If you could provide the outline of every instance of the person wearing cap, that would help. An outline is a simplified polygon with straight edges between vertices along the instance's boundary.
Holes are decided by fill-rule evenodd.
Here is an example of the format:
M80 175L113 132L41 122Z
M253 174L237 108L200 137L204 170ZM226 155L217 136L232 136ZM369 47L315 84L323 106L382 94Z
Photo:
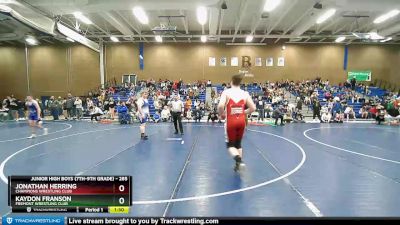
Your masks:
M174 95L172 99L168 104L170 106L175 130L175 134L181 133L182 136L183 134L183 128L181 119L184 107L184 104L180 99L179 95ZM178 129L179 127L179 131Z

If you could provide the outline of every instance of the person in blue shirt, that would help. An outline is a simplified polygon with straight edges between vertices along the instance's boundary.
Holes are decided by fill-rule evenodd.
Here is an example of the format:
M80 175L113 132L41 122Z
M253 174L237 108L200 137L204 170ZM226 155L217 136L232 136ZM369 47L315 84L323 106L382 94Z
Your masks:
M124 123L128 123L130 120L130 116L128 112L128 109L125 103L126 102L122 102L117 108L118 116L119 116L119 120L121 124Z
M27 138L31 139L36 137L36 127L44 130L44 134L42 135L47 135L48 133L48 129L43 127L42 126L42 120L40 116L41 114L41 109L38 102L37 101L33 99L33 97L29 95L26 100L26 106L28 110L28 119L29 125L31 128L31 136Z
M141 139L143 140L147 140L148 138L145 131L146 126L146 122L147 122L150 115L149 110L149 105L148 98L149 94L147 90L145 90L140 93L141 97L139 98L138 99L136 103L138 111L137 115L140 122L140 131Z
M157 123L159 122L161 118L158 112L155 112L154 116L153 114L153 120L156 124Z
M336 118L336 114L344 111L343 110L343 109L341 104L339 100L335 98L335 102L333 104L332 110L333 118Z

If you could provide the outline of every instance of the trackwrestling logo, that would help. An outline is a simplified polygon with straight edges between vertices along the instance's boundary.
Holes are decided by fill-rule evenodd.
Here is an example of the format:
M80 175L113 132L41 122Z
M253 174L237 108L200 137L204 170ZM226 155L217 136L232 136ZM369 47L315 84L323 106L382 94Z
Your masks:
M63 225L64 223L64 217L32 217L24 216L16 217L12 217L8 216L10 217L3 217L3 224L14 225L37 225L41 224L57 225Z

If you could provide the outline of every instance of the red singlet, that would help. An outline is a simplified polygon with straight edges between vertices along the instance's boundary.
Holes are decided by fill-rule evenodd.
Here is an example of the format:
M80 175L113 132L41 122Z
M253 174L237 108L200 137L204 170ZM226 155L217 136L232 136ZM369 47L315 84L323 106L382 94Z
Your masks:
M239 141L242 139L246 125L246 116L245 112L246 100L242 99L238 102L234 102L233 99L229 98L229 99L226 106L226 130L229 142Z

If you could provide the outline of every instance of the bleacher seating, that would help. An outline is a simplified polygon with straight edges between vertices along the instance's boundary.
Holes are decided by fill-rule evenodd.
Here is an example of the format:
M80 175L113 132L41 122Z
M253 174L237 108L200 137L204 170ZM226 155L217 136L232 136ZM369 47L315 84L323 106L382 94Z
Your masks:
M351 101L347 101L347 105L352 107L356 115L356 118L360 118L361 116L359 113L360 108L361 110L362 104L362 103L353 102ZM324 90L320 89L318 89L318 99L321 103L321 106L323 106L327 104L324 96L326 92ZM345 94L345 92L343 91L338 91L340 92L333 93L332 96L335 97ZM309 107L311 108L312 106L310 105Z
M371 97L376 96L380 98L381 98L388 93L387 92L387 91L378 87L370 87L368 88L369 92L366 96ZM358 92L364 94L364 92L365 92L363 88L359 87L357 87L356 90Z

